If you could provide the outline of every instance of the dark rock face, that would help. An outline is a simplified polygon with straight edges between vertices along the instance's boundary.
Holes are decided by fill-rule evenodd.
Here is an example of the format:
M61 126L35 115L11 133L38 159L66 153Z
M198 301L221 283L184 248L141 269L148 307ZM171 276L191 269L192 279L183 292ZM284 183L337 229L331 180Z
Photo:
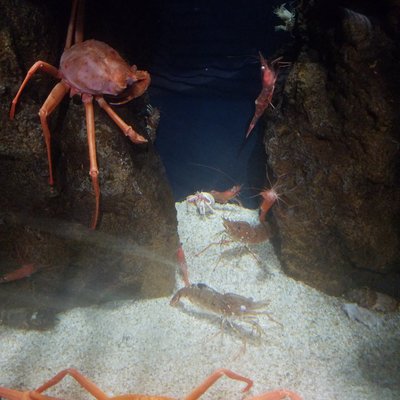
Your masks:
M55 83L54 79L39 72L27 86L21 98L14 122L8 119L10 103L29 67L39 59L57 66L64 39L63 32L56 31L54 20L61 15L69 15L69 1L65 3L66 10L56 10L34 2L0 0L0 134L1 138L0 147L0 277L24 264L33 263L39 268L30 277L12 282L0 282L0 321L13 326L42 329L52 326L57 312L75 306L95 304L109 300L133 298L144 298L169 295L174 288L175 254L178 244L176 214L173 197L167 182L162 164L151 143L139 147L131 143L100 108L95 105L96 140L101 194L101 218L97 231L92 231L88 228L94 208L94 198L89 172L89 163L84 108L79 99L65 100L49 119L52 136L55 188L49 188L46 153L38 111ZM129 125L145 136L145 110L148 100L145 95L115 110ZM25 23L28 15L30 23L29 30Z
M380 9L375 15L364 15L362 10L352 11L350 2L339 7L326 1L302 2L299 11L297 38L301 43L286 82L279 111L268 110L265 142L270 167L278 180L278 186L285 203L274 209L279 236L280 257L288 274L331 294L341 294L350 287L365 283L396 296L400 296L400 282L392 279L400 269L400 207L399 162L400 117L399 32L384 23L390 16ZM385 10L390 9L387 1Z

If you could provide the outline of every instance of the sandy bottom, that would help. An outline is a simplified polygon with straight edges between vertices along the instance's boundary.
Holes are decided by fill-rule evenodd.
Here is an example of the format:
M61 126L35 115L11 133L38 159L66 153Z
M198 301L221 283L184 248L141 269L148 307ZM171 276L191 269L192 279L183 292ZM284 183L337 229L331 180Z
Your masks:
M212 245L199 256L195 256L210 243L221 241L222 216L235 220L257 221L257 212L233 206L223 206L208 217L200 217L193 206L177 203L179 231L190 269L190 278L193 283L205 283L220 292L232 292L259 300L270 300L268 310L273 318L283 325L272 322L265 316L259 316L259 324L264 332L261 336L244 322L238 322L235 329L225 328L222 334L220 319L206 310L197 308L185 299L176 308L169 305L170 298L126 302L96 307L76 309L59 315L60 320L55 329L49 332L24 332L0 326L0 386L19 389L34 389L64 368L74 367L90 378L110 396L126 393L141 393L182 398L217 368L228 368L254 380L250 396L283 387L298 392L304 399L313 400L335 399L400 400L400 314L380 317L378 326L371 328L349 319L341 308L341 301L318 292L283 275L273 250L269 243L253 246L251 250L267 262L261 263L251 254L237 245ZM223 377L202 397L208 399L241 399L243 384ZM67 398L88 398L69 377L48 393ZM178 274L178 287L184 286Z

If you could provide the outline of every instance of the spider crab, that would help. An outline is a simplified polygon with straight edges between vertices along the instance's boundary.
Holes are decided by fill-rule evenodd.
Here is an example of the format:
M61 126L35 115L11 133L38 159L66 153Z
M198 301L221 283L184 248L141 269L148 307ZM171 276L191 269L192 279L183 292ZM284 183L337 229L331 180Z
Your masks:
M90 165L90 174L95 197L95 209L90 228L95 229L98 223L100 204L100 189L98 179L99 172L97 163L95 137L93 98L133 143L139 144L146 143L147 139L139 134L121 119L105 100L103 95L108 95L111 104L123 104L143 94L147 89L151 80L148 72L138 70L135 65L129 66L115 50L103 42L92 40L83 41L83 18L84 0L73 0L71 17L69 23L65 49L61 57L59 69L43 61L37 61L29 70L15 97L12 102L10 113L10 119L14 119L16 105L26 84L37 71L41 70L60 80L52 90L40 109L39 114L46 146L49 169L49 184L54 185L51 151L51 135L48 124L47 119L68 93L72 96L79 94L85 107Z
M66 375L73 377L78 383L98 400L175 400L169 397L138 394L131 394L121 395L114 397L109 397L90 380L74 369L67 369L58 373L58 374L35 390L22 392L17 390L0 387L0 396L8 400L61 400L41 394L46 390L60 382ZM220 369L215 371L201 384L183 399L186 400L196 400L202 395L222 376L226 376L232 379L248 383L242 391L246 392L253 386L253 381L227 369ZM249 400L281 400L285 399L296 400L302 400L300 396L291 391L283 389L265 393L248 399Z

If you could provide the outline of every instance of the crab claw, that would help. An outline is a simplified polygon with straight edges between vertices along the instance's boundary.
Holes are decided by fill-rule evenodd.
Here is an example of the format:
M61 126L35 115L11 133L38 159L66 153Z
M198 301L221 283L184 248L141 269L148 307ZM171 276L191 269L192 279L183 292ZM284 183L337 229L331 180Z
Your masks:
M139 144L147 143L149 141L146 139L141 135L136 132L133 128L129 126L127 130L124 132L126 136L128 136L130 140L134 143Z
M131 67L133 73L132 78L133 83L125 90L117 96L113 96L112 99L109 99L109 104L115 105L119 105L127 103L133 99L138 97L142 95L146 91L149 86L151 81L150 74L146 71L136 70L136 65Z

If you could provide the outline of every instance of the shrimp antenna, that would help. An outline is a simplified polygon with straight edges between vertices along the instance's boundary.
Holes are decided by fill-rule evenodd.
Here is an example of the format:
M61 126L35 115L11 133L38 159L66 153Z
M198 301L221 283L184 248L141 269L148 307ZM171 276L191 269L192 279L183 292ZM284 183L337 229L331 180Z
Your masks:
M216 167L211 166L199 163L190 162L187 164L192 165L207 168L211 170L213 170L221 174L227 178L233 183L236 183L234 179L228 174L222 170Z

